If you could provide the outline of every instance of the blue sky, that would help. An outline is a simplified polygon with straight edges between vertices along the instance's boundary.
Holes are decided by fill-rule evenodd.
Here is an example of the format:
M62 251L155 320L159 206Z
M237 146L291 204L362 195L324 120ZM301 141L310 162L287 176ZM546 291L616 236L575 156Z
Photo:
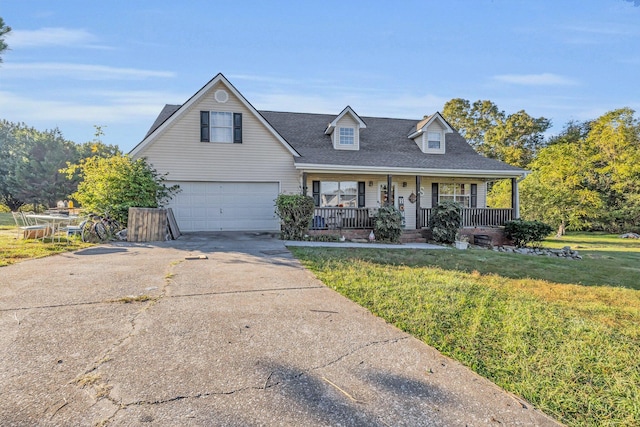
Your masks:
M532 115L550 118L554 126L550 133L558 133L569 120L593 119L610 110L627 106L640 111L640 0L568 0L366 1L200 1L103 1L0 0L0 15L14 31L5 38L11 50L4 52L0 66L0 119L27 124L42 130L58 127L66 138L79 143L93 139L94 125L102 125L105 135L102 140L128 151L141 140L164 104L181 104L221 71L257 109L338 114L348 104L360 115L417 119L442 109L445 102L453 98L490 99L508 114L523 109Z

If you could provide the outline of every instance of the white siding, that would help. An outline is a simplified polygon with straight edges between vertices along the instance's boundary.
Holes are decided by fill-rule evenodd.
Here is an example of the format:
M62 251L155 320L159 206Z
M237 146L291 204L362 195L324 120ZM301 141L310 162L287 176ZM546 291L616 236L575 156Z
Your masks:
M233 93L220 82L214 86L167 128L153 141L141 150L136 157L146 157L160 173L168 173L167 179L172 181L235 182L278 182L282 193L300 193L300 175L294 168L293 156ZM242 144L200 142L200 111L224 111L243 113L243 140ZM214 92L219 89L225 89L229 95L229 100L225 103L219 103L214 98Z

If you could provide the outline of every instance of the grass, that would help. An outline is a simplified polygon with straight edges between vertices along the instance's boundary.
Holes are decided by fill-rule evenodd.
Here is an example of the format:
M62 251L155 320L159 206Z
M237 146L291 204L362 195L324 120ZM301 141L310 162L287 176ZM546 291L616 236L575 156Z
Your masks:
M59 243L46 238L44 243L40 240L19 238L19 233L17 228L10 213L0 213L0 267L12 264L29 259L39 258L59 253L77 250L83 248L93 246L92 244L84 243L77 237L73 237L69 243L63 238Z
M432 251L317 248L291 248L292 252L325 283L384 319L457 360L504 388L524 398L565 424L572 426L617 426L640 425L640 295L639 288L640 242L620 239L614 236L581 233L547 241L544 245L554 247L571 246L585 256L581 261L500 253L484 250L450 251Z

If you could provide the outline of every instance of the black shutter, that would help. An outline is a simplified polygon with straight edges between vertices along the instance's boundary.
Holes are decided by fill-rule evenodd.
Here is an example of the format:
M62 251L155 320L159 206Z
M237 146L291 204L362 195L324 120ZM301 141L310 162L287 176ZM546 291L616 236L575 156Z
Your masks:
M320 205L320 181L312 181L312 193L314 201L314 205L317 207L321 206Z
M439 193L439 184L437 183L432 183L432 208L436 207L438 205Z
M210 115L208 111L200 111L200 127L201 125L200 134L200 142L210 142L210 130L209 123Z
M233 142L236 143L242 143L242 114L240 113L233 113Z
M365 186L365 182L358 182L358 208L365 207L365 192L366 188Z
M471 208L477 208L477 184L471 184L471 199L470 197Z

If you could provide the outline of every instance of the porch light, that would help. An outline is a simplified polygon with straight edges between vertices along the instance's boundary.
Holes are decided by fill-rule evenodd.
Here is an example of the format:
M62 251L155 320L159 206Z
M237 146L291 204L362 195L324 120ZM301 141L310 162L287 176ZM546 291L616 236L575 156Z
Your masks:
M407 187L407 182L402 182L402 187Z
M369 187L373 187L373 181L369 181L368 184Z

